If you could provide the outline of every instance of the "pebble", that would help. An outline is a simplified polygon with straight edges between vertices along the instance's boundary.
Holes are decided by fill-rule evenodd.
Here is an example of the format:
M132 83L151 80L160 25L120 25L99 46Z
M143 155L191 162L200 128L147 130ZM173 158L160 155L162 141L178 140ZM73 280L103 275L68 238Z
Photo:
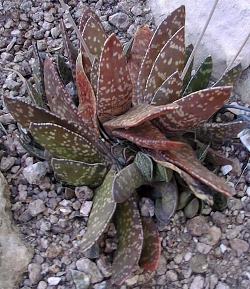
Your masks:
M202 276L198 275L197 277L196 275L192 282L190 286L190 289L202 289L204 284L204 278Z
M78 200L83 201L87 201L92 199L94 194L93 195L93 191L88 187L86 186L82 186L80 187L76 187L75 190L75 194L78 199Z
M119 12L109 17L109 22L117 28L122 30L126 30L130 25L130 19L128 15L122 12Z
M92 207L93 202L91 201L85 201L82 205L80 209L80 212L83 216L88 217Z
M25 168L24 167L23 174L24 176L30 184L39 184L41 181L45 176L49 170L48 171L48 166L47 162L37 162L37 163L30 165Z
M7 157L2 157L1 161L0 166L1 171L4 172L8 171L15 163L16 159L17 158L9 156Z
M97 266L94 262L86 258L80 258L76 263L77 270L78 270L87 274L90 276L91 276L91 280L93 283L97 283L102 281L103 280L103 276Z
M89 275L83 272L82 272L75 270L71 270L71 274L76 287L76 289L88 289L90 285L91 281L91 279Z
M191 258L190 265L191 268L194 273L203 273L207 271L208 267L208 262L206 256L201 254L197 254L199 255L196 255Z
M59 284L61 280L61 277L49 277L48 280L48 284L52 286L55 286Z
M198 242L196 246L197 251L202 254L207 254L211 251L212 247L212 246L202 243L200 243Z
M30 264L29 264L28 268L29 278L32 284L36 284L40 281L42 277L41 272L42 271L41 266L40 264L32 263Z
M47 283L44 281L40 281L37 287L37 289L47 289Z
M32 216L34 217L38 215L46 210L46 208L44 204L44 201L43 201L39 199L37 200L35 200L30 203L28 207L28 210L31 215Z
M178 276L176 272L172 270L170 270L166 272L166 276L169 281L174 282L178 280Z
M228 173L232 171L233 167L230 165L225 165L221 167L221 171L224 176L228 174Z
M200 236L208 232L209 228L209 226L205 217L201 216L196 216L187 222L187 228L189 232L192 236Z
M230 240L229 242L231 247L237 254L237 256L241 256L241 255L249 250L249 245L246 241L239 239L235 238L237 239Z
M153 217L154 215L154 203L151 199L147 198L143 198L145 197L141 198L139 205L140 209L141 215L145 217Z
M230 289L230 287L225 283L221 282L220 281L216 287L216 289Z
M214 226L210 228L209 228L208 232L203 236L200 239L201 242L206 244L212 246L216 245L219 241L221 237L221 231L219 227Z

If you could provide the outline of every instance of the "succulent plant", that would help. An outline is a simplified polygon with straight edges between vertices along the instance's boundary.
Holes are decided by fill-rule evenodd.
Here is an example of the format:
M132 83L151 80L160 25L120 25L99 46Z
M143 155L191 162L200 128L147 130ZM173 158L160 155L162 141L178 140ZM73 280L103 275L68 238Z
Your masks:
M35 85L26 81L31 101L15 98L4 97L6 107L21 126L23 132L32 143L26 143L26 148L41 152L41 146L48 152L42 156L49 157L56 176L64 183L74 186L86 185L95 189L92 209L88 221L87 228L80 245L82 251L89 249L97 241L113 218L116 225L119 244L113 263L112 283L120 286L131 274L138 264L147 272L156 270L160 254L160 240L157 226L152 218L141 216L138 207L138 203L142 195L150 196L155 202L155 215L160 223L167 224L177 208L178 192L181 183L198 198L212 204L215 191L227 197L233 195L233 189L222 179L203 166L196 155L197 142L188 134L205 135L209 141L210 135L228 135L228 130L222 125L211 122L212 116L223 106L230 96L238 67L226 73L219 82L209 88L212 65L211 57L208 57L194 75L189 71L183 80L180 75L192 47L185 48L185 7L181 6L165 19L153 34L148 26L139 27L125 55L122 45L116 36L106 34L98 17L90 10L86 8L79 26L81 37L79 52L71 43L64 25L61 25L67 58L61 55L57 55L57 67L51 57L47 56L44 61L35 53L34 77ZM68 88L70 84L76 88L77 96L70 94ZM244 122L229 123L234 134L234 126L242 126ZM211 156L216 154L210 149Z

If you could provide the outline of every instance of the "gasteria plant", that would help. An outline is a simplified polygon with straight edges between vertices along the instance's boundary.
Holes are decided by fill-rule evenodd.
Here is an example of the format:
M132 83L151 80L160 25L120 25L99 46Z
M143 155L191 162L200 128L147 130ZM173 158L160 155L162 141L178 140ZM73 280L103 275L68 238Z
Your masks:
M202 165L193 149L194 141L186 136L187 132L203 133L231 137L223 124L214 124L208 120L222 107L229 98L232 90L232 85L238 75L239 66L225 74L219 82L208 88L212 67L211 57L207 58L192 77L190 69L183 80L180 76L191 48L186 49L184 40L185 8L181 6L165 19L154 33L146 25L137 30L130 48L124 53L122 45L116 36L106 34L98 17L91 10L86 9L81 19L79 30L81 35L79 52L72 46L62 21L62 31L68 63L62 55L57 55L57 67L51 57L47 56L43 62L37 52L34 73L35 86L27 82L27 87L33 103L21 99L4 97L5 104L10 112L20 125L31 134L36 143L40 144L50 155L55 175L65 183L75 186L86 185L96 189L86 231L81 242L81 250L86 251L97 241L113 217L115 222L119 244L113 263L112 283L119 286L130 276L137 264L146 271L156 271L160 254L160 240L157 226L152 218L141 216L138 207L141 195L149 195L155 202L155 215L159 222L166 224L176 209L179 183L180 178L184 180L184 186L197 197L211 204L216 192L226 196L233 196L233 189L221 179ZM244 122L230 122L233 135L244 126ZM77 90L77 98L72 97L66 87L73 82ZM214 151L209 152L214 156Z

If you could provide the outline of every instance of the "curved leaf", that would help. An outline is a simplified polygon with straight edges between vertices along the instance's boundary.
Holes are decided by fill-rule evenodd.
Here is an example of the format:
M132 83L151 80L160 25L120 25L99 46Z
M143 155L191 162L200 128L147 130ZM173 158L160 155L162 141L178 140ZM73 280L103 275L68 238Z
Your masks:
M62 55L58 54L57 57L57 64L58 70L60 77L65 85L66 85L70 82L73 81L73 77L72 72L70 68L66 62L64 57Z
M237 80L240 76L243 70L241 64L239 64L237 65L224 74L223 75L213 86L213 87L224 86L233 86Z
M168 182L172 179L173 175L173 171L172 170L161 165L159 163L155 163L154 172L154 182Z
M95 59L91 68L90 74L90 78L91 84L95 94L97 93L98 79L99 69L100 59L96 58Z
M153 178L153 162L149 156L148 155L141 152L139 152L136 154L135 163L136 165L145 179L149 182L151 182Z
M94 18L95 20L95 21L99 22L100 25L101 23L101 22L99 18L95 13L95 12L90 9L88 5L84 5L83 12L82 16L81 17L79 27L79 31L82 33L86 24L90 17Z
M114 260L112 266L112 275L111 279L112 283L121 286L124 281L130 276L133 270L137 265L141 254L143 243L143 232L142 225L137 205L134 199L130 198L129 200L117 206L117 211L115 216L116 222L116 226L118 237L118 246Z
M57 177L62 181L70 185L77 186L82 186L97 187L101 184L106 173L106 166L100 163L94 164L90 164L82 162L70 160L62 159L57 159L53 158L51 162L54 171Z
M135 163L133 163L129 165L120 170L116 176L115 176L112 188L112 192L114 201L118 203L122 203L129 199L132 194L133 194L135 190L146 182L142 174Z
M183 91L184 91L191 78L193 67L194 59L193 59L184 78L183 81ZM187 46L185 50L185 62L184 66L185 66L194 48L193 44L191 44Z
M100 60L100 64L98 84L97 95L97 110L98 116L101 122L107 121L115 116L125 113L131 106L132 98L132 86L126 62L126 58L123 54L123 50L122 46L120 42L113 33L106 41L104 45Z
M156 225L152 219L150 218L142 218L143 234L143 246L141 256L139 262L140 267L141 267L145 270L153 272L153 271L157 270L159 264L161 249L161 242L159 233Z
M199 210L200 204L199 200L197 198L193 198L187 205L184 209L184 213L186 217L186 218L190 218L190 219L194 217L198 214Z
M88 163L96 163L104 161L99 153L91 143L87 139L58 125L49 123L32 123L30 126L30 130L33 136L37 142L43 146L54 156L58 158L68 159L78 161L82 161Z
M87 250L94 245L94 244L105 230L113 215L116 209L116 204L113 200L112 195L112 185L115 174L115 171L111 170L106 176L101 186L96 189L93 201L93 206L91 210L87 225L87 230L83 236L80 246L83 252Z

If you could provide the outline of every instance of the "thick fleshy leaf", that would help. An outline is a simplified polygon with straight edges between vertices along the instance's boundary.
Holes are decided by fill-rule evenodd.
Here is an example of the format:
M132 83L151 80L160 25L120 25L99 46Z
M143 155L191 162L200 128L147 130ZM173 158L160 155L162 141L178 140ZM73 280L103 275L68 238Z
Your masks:
M198 199L197 198L193 198L187 205L184 209L184 216L185 214L186 218L190 218L188 219L195 217L198 213L200 205L200 203Z
M160 163L155 163L154 166L154 182L168 182L172 179L173 175L173 170L165 167L159 164Z
M185 59L185 40L184 27L182 27L174 34L161 50L154 63L147 81L144 102L149 103L151 102L154 95L157 89L162 85L165 80L175 72L183 70Z
M62 55L58 54L57 57L57 64L58 70L60 77L65 85L74 80L73 79L72 72L70 68L66 62L64 57Z
M192 148L188 145L178 150L171 150L163 152L161 154L162 159L178 167L183 170L191 176L197 179L201 182L215 190L227 196L232 196L234 192L233 188L226 184L224 180L214 174L206 168L199 162L194 153ZM164 166L164 163L161 164Z
M158 229L156 225L152 219L150 218L142 218L143 234L143 246L141 256L139 262L140 267L147 271L153 271L157 270L159 264L161 249L161 242Z
M83 65L82 62L82 55L80 52L77 59L76 68L76 82L78 94L79 103L78 110L81 117L84 123L84 125L88 126L93 132L97 139L99 136L99 132L96 111L96 102L95 95L90 82L84 71Z
M183 82L182 81L178 72L177 71L172 74L172 75L168 77L158 89L155 94L151 102L151 104L156 105L165 105L169 103L171 103L179 99L181 95Z
M206 121L219 109L220 109L229 98L233 87L218 87L216 88L210 88L193 93L182 98L178 100L173 103L179 106L179 108L160 117L158 123L160 127L164 130L184 130L191 129L198 126L201 123Z
M138 152L135 159L135 163L143 176L148 182L151 182L153 178L153 162L151 158L146 154L141 152Z
M79 31L82 33L86 24L90 17L94 18L95 20L96 21L100 23L101 25L101 22L99 18L95 13L95 12L90 9L89 6L85 5L83 11L84 11L81 17L79 27Z
M77 186L83 186L96 187L100 185L103 181L104 177L106 173L106 166L100 163L94 164L90 164L82 162L70 160L62 159L57 159L53 158L51 162L54 171L57 177L62 181L70 185Z
M213 87L224 86L233 86L239 77L242 72L242 65L240 64L238 64L223 75L213 86Z
M138 28L135 34L131 50L129 54L128 61L128 66L131 79L134 90L133 93L133 104L138 104L137 97L138 97L135 90L137 83L137 81L141 66L142 62L147 50L148 46L153 35L153 33L149 27L147 26L143 26Z
M209 82L212 72L213 66L212 57L210 56L208 56L202 63L195 73L191 78L183 94L184 96L196 91L198 91L204 89L208 87Z
M151 40L149 45L145 56L143 60L140 72L138 77L137 84L136 93L138 97L138 103L143 103L144 101L145 91L146 85L152 66L161 50L168 41L180 28L184 26L185 22L185 6L180 6L167 17L159 26L156 30Z
M85 26L83 30L82 36L88 48L90 53L96 57L99 58L103 49L107 36L100 22L101 21L97 21L92 17L90 17L87 21Z
M183 146L183 142L174 141L166 139L166 138L163 133L159 132L161 131L149 122L145 122L145 123L139 126L128 129L121 129L113 130L112 133L115 136L126 139L130 141L138 146L151 149L160 150L167 150L170 148L179 148Z
M113 130L113 129L134 127L146 122L147 121L152 120L160 116L167 114L171 114L178 109L177 105L170 104L161 106L153 106L149 104L142 104L132 108L128 111L122 115L114 118L111 120L104 123L104 126L109 129Z
M191 78L193 68L194 58L191 63L183 80L183 91L184 91ZM194 48L193 44L191 44L187 46L185 50L185 63L184 67L185 66Z
M60 23L60 27L61 27L63 41L66 54L67 57L69 61L69 64L71 68L74 77L75 73L75 65L78 53L77 49L73 46L72 42L69 37L67 32L66 29L63 19L62 19Z
M250 128L250 126L249 122L245 121L236 121L238 120L230 122L224 123L206 123L201 126L197 131L197 137L203 141L222 142L235 138L237 138L238 134L243 130L247 128Z
M129 199L136 189L138 188L146 182L144 177L139 169L135 163L131 163L133 164L128 165L118 172L114 179L112 190L113 198L115 202L120 203L124 202Z
M113 33L106 41L101 56L100 63L98 84L97 95L97 110L98 116L101 122L107 121L115 116L125 113L131 106L132 98L132 86L126 62L126 58L123 54L122 46L120 42Z
M155 189L159 191L161 195L161 197L156 199L155 204L155 215L156 217L160 222L161 223L165 225L168 224L171 218L175 212L178 204L178 190L177 185L174 179L171 180L173 181L166 183L167 182L162 182L155 184L156 188Z
M142 225L138 209L137 204L134 199L130 198L127 202L117 205L117 211L115 215L116 221L116 226L118 238L118 246L114 260L112 266L112 275L111 279L112 283L121 286L124 281L130 276L133 270L138 264L139 259L141 255L143 243L143 232Z
M181 210L192 200L194 196L193 197L193 192L190 190L186 190L182 192L179 195L177 210Z
M98 81L99 68L100 60L101 59L96 58L95 58L94 62L93 62L90 74L90 79L93 90L96 96L97 91Z
M105 230L112 217L114 213L116 208L116 204L112 197L112 186L113 180L115 176L115 171L111 170L106 176L101 186L96 189L93 201L93 205L88 221L87 226L87 230L83 236L80 246L82 253L88 249L94 245L94 244L99 238Z
M87 163L98 163L104 160L96 149L88 140L83 137L64 128L58 125L49 123L31 123L30 128L32 135L38 143L45 147L54 157L86 162Z

